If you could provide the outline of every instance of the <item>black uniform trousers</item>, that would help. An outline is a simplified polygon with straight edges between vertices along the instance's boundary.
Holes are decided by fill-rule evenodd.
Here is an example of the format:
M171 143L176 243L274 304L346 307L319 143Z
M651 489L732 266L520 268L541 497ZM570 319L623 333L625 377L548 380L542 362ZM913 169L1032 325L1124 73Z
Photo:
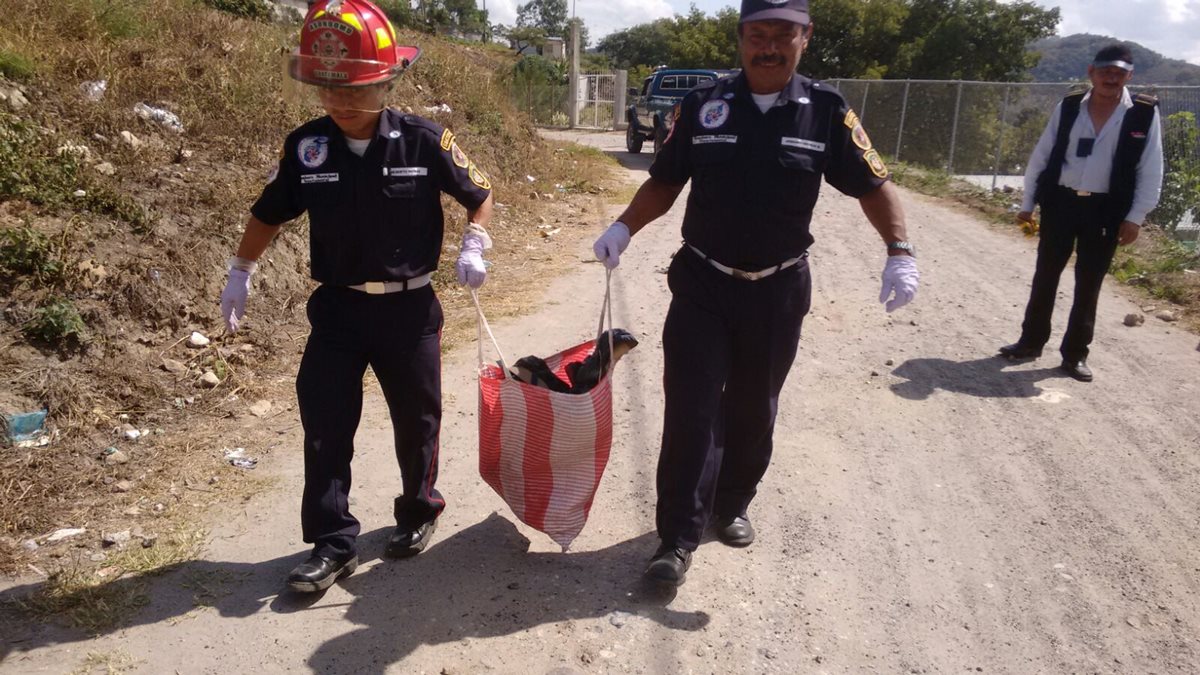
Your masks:
M1051 319L1060 277L1073 251L1077 249L1074 298L1066 330L1060 348L1064 360L1086 360L1094 333L1095 317L1101 286L1114 256L1118 238L1120 221L1113 216L1110 197L1104 193L1080 197L1072 190L1059 187L1042 203L1042 219L1035 274L1022 328L1020 344L1039 349L1047 343L1051 334Z
M770 462L778 397L797 351L803 317L811 306L811 280L806 259L759 281L740 280L718 271L685 246L675 257L667 274L672 297L663 334L665 410L663 438L657 473L657 531L664 544L695 551L711 515L729 517L744 515Z
M413 529L439 516L445 502L435 488L441 412L440 332L444 321L441 308L431 286L406 291L374 295L342 287L322 285L310 296L307 308L311 330L296 382L304 439L305 478L301 515L304 542L315 544L314 554L343 560L353 556L360 525L348 509L354 436L361 417L364 373L369 364L378 379L388 405L393 426L395 450L402 474L403 494L395 499L394 510L397 524Z

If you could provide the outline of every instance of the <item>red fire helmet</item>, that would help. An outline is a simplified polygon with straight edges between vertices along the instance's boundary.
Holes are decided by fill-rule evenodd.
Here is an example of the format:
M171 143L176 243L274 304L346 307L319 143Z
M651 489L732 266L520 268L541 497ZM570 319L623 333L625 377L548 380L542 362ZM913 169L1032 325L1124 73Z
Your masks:
M352 87L379 84L392 80L415 62L421 53L419 47L397 45L394 27L383 12L368 0L319 0L310 6L301 30L300 45L289 57L289 74L293 79L309 84L326 87Z

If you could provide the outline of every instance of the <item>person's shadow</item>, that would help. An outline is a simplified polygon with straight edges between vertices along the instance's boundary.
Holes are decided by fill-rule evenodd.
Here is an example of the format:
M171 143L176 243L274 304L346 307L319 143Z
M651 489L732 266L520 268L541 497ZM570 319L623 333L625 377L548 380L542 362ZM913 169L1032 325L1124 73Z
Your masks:
M600 550L574 553L528 553L529 541L506 519L495 513L481 522L440 541L435 538L429 549L416 557L374 565L338 582L353 597L344 618L361 627L318 646L308 660L314 672L381 672L422 645L520 633L540 625L571 619L603 617L616 611L639 616L675 630L699 631L710 621L707 612L677 612L666 607L674 592L643 584L639 575L657 539L650 532ZM304 612L320 604L325 593L299 594L284 590L285 574L306 557L307 551L258 563L191 561L157 572L158 580L136 575L112 582L114 592L144 592L152 601L119 624L101 632L113 632L137 625L152 624L185 615L200 605L212 606L222 617L248 617L267 605L276 613ZM93 635L55 625L33 624L6 610L11 615L1 623L7 636L0 645L0 664L15 650L28 651L44 646L90 639ZM383 527L359 537L360 565L376 559L391 531ZM0 609L17 603L45 584L41 582L0 592Z
M1005 368L1022 363L997 356L960 362L937 358L910 359L893 370L892 374L907 380L891 385L891 389L902 398L913 400L924 400L937 389L986 398L1032 398L1040 395L1043 391L1036 385L1043 380L1068 376L1057 368L1043 368L1035 370L1004 371Z
M677 612L666 607L674 592L645 585L639 576L657 539L651 532L601 550L575 553L527 553L528 542L508 520L494 514L482 522L460 532L412 559L374 567L365 573L353 575L342 583L343 588L356 596L345 616L362 628L337 637L319 646L308 661L313 672L381 673L420 646L460 641L466 638L502 636L526 631L542 624L604 616L619 611L626 621L634 614L675 630L697 631L708 624L710 616L703 612ZM379 549L388 532L380 530L370 535L379 539Z
M624 150L619 151L605 150L605 153L616 160L620 165L627 169L632 170L647 171L653 162L655 157L650 143L646 144L641 153L630 153Z

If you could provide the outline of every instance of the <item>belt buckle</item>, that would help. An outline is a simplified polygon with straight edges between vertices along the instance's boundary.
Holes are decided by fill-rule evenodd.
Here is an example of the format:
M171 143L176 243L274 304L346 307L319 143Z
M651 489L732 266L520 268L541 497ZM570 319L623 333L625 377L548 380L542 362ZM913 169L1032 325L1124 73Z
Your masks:
M386 287L385 282L371 282L369 281L364 284L365 290L368 294L382 294L386 293Z
M1093 194L1089 191L1081 190L1076 190L1075 193L1077 196L1084 197L1089 197Z
M731 268L731 275L735 278L743 280L754 281L760 278L762 272L750 272L734 268Z

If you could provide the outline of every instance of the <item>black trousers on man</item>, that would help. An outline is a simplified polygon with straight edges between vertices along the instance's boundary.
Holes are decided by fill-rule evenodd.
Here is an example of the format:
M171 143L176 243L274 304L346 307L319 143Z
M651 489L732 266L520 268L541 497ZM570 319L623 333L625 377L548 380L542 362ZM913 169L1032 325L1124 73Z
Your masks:
M395 499L394 510L397 524L414 529L438 516L446 504L435 488L441 412L440 332L443 324L442 310L431 286L400 292L374 295L343 287L321 286L310 297L306 311L312 328L296 382L304 439L305 479L301 511L303 540L315 545L314 554L344 560L354 555L359 523L349 511L353 441L362 411L362 381L369 364L381 385L392 419L396 455L401 469L403 494Z
M778 397L797 351L803 318L811 306L811 280L806 260L758 281L739 280L715 269L685 246L675 257L667 274L672 297L663 334L665 407L663 436L657 474L657 531L664 544L695 551L710 516L729 517L744 515L770 462Z
M1036 267L1029 301L1022 326L1021 345L1040 349L1048 342L1051 332L1051 320L1060 276L1073 252L1077 251L1074 298L1066 330L1060 348L1064 360L1075 361L1086 359L1094 335L1095 317L1101 286L1115 253L1119 232L1120 218L1113 216L1110 199L1107 194L1078 195L1072 190L1059 187L1042 202L1042 219Z

